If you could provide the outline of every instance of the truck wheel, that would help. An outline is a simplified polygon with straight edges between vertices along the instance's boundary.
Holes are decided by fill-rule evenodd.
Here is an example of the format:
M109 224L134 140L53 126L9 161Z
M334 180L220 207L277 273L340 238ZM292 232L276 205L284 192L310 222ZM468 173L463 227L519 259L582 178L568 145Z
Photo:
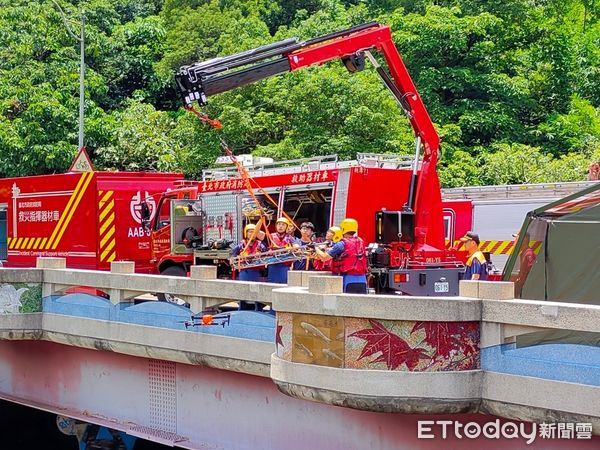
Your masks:
M187 274L185 270L182 266L174 265L176 266L170 266L165 269L161 271L161 275L185 277ZM177 299L173 294L167 293L157 293L156 296L159 301L164 301L172 303L178 303Z

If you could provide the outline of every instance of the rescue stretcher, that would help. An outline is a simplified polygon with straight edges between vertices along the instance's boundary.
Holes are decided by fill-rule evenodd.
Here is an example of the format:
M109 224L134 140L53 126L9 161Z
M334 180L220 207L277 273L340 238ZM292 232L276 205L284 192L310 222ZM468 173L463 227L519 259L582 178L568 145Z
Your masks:
M314 252L312 248L308 247L293 247L289 248L285 248L252 254L253 255L242 255L230 258L231 266L236 270L267 266L273 264L284 263L310 259L314 256Z

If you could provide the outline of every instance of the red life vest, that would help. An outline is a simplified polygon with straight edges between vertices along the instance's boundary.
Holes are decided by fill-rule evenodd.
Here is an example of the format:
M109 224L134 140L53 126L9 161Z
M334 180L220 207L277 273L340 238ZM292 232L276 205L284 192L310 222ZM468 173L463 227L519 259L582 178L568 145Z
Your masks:
M364 243L361 238L355 236L341 239L344 244L344 251L338 260L334 260L332 264L332 273L340 273L344 275L365 275L367 272L367 257Z
M274 248L286 248L291 246L291 240L288 234L283 234L283 236L276 232L271 234L271 238L273 242L273 243L276 247Z
M249 245L248 246L244 252L243 250L247 244L247 240L243 240L242 243L240 255L243 256L251 255L257 253L258 253L259 249L260 242L256 240L255 240Z

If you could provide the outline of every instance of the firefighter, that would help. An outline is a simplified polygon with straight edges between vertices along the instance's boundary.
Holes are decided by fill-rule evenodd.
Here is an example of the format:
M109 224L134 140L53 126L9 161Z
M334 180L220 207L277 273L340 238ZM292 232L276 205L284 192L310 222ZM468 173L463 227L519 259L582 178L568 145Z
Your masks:
M275 226L277 231L271 234L271 242L272 240L271 250L275 250L279 249L292 247L295 239L287 233L288 228L294 226L289 219L285 217L281 217L277 219ZM283 284L287 283L287 275L289 268L289 263L279 263L277 264L272 264L268 265L268 272L267 281L271 283L276 283Z
M336 243L326 252L316 247L316 255L323 261L328 261L332 260L332 271L339 273L343 276L344 293L367 294L367 283L366 276L368 269L366 252L364 243L358 235L358 223L355 219L349 218L345 218L340 225L342 239Z
M256 225L252 224L249 224L244 227L244 239L233 248L232 253L233 257L250 255L266 251L265 245L257 237L258 233L255 233ZM259 268L251 267L253 268L240 269L238 279L242 281L260 281L260 274L261 272Z
M250 255L266 251L266 247L260 239L261 231L256 232L256 225L252 224L249 224L244 227L244 239L233 248L232 253L232 257ZM261 275L261 269L255 267L240 269L238 279L241 281L260 281ZM262 311L264 306L262 303L243 301L239 301L239 310L249 310Z
M312 248L314 245L314 232L315 228L312 222L303 222L300 226L300 232L301 236L295 239L294 243L294 247L305 248ZM314 270L314 267L310 259L306 259L298 260L294 262L293 266L294 270Z
M480 240L479 235L469 230L460 240L464 244L469 256L466 262L466 269L463 280L479 280L483 281L488 279L488 265L485 257L479 248Z
M333 226L328 229L326 233L324 242L318 244L319 249L326 251L330 249L335 243L339 242L342 238L341 228L337 226ZM334 263L337 258L333 258L327 261L323 261L317 258L314 262L315 270L330 271L334 274L338 274L336 271L338 267Z
M334 244L340 241L342 238L341 228L337 226L332 226L327 230L325 238L325 243L326 243L328 247L330 247Z

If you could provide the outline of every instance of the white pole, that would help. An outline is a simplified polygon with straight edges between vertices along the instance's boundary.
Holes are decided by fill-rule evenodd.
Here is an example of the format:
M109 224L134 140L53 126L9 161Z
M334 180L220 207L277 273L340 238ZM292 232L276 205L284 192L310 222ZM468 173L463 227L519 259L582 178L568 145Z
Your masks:
M81 17L81 26L80 49L80 93L79 116L79 139L78 148L81 149L84 145L84 87L85 65L85 56L84 52L85 42L85 18L82 10Z

